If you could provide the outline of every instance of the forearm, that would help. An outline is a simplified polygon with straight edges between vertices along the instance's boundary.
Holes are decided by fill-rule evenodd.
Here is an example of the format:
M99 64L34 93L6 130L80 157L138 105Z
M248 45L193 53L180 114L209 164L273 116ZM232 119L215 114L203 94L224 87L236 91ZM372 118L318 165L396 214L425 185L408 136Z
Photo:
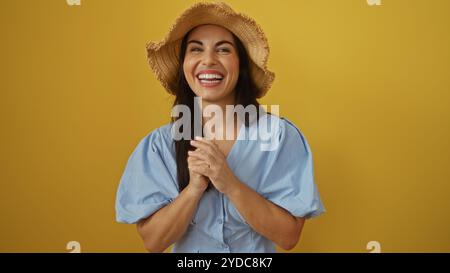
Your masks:
M144 242L145 248L150 252L162 252L179 239L181 238L186 231L200 200L203 193L194 189L188 185L173 202L162 208L148 218L138 223L137 228Z
M290 249L294 247L298 241L304 223L304 219L294 217L287 211L271 202L260 195L255 191L243 183L236 179L234 181L230 182L232 185L226 195L251 227L257 232L275 243L285 249Z

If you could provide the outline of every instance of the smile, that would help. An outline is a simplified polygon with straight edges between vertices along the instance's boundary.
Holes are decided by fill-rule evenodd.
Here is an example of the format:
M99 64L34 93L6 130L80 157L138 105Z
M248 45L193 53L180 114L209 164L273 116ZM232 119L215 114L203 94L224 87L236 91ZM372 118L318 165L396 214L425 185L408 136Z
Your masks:
M221 84L221 83L224 78L223 74L218 71L214 70L204 70L199 72L196 77L199 81L201 86L206 87L215 87Z

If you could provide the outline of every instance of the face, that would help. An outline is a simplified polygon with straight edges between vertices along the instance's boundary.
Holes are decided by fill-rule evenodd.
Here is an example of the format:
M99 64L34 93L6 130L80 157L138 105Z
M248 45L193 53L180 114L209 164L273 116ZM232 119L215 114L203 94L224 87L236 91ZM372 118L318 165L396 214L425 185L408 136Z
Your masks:
M224 28L216 25L201 25L192 30L187 39L187 45L183 67L185 77L190 87L197 96L202 97L202 100L213 103L220 103L225 102L228 104L234 103L234 91L239 75L239 61L237 49L231 32Z

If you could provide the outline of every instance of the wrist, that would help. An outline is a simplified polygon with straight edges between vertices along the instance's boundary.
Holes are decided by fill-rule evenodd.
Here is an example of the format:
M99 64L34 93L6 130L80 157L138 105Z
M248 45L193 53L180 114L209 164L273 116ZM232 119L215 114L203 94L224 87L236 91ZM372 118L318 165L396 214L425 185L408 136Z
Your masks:
M191 184L188 184L185 189L185 190L187 194L188 195L195 198L200 198L203 194L206 189L206 188L204 189L196 187Z
M236 195L239 191L240 186L242 183L235 177L234 176L232 180L230 180L230 183L228 183L226 191L223 192L223 194L230 198L230 199Z

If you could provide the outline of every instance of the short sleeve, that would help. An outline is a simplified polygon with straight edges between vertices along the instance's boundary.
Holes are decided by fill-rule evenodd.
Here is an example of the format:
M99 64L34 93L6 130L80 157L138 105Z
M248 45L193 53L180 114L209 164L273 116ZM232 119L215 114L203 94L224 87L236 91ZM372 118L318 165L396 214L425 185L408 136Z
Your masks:
M279 130L276 135L279 139L277 148L271 151L267 151L269 159L267 161L266 169L261 188L262 195L267 199L290 212L293 216L310 218L322 214L325 210L320 197L317 186L314 179L312 154L309 146L305 138L299 129L286 119L280 119L280 123Z
M140 142L131 155L128 161L124 172L121 178L116 197L116 221L123 223L135 223L142 219L147 218L155 212L169 203L178 195L178 192L173 172L167 168L167 151L165 151L164 142L160 133L156 130L147 136Z

